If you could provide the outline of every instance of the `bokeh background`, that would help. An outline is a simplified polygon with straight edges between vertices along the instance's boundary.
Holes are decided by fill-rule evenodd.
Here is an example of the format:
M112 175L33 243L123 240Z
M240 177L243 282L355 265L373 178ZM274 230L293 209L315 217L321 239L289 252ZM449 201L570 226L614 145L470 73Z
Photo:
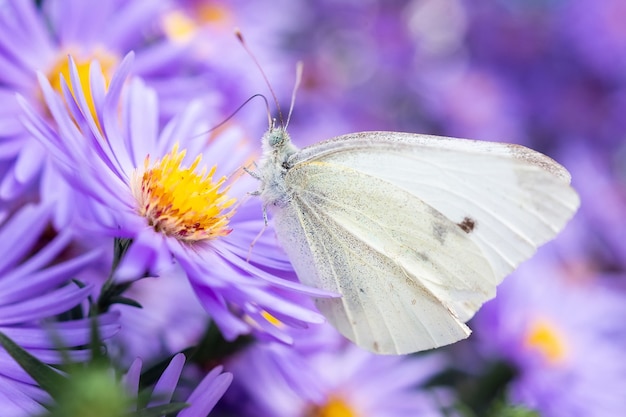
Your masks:
M210 416L353 417L419 415L616 417L626 415L626 136L626 7L624 0L270 0L246 1L175 0L160 2L105 0L98 7L86 1L12 1L0 2L1 64L12 70L0 75L2 90L2 216L37 198L40 183L36 173L26 179L16 167L25 148L14 125L22 110L13 104L15 93L30 92L37 103L35 71L51 72L57 57L71 52L87 60L113 56L110 72L128 51L136 51L134 73L159 94L163 124L194 98L204 101L212 125L223 121L242 130L250 141L258 141L267 128L267 116L281 117L254 58L267 76L285 118L290 105L297 61L305 66L289 127L294 143L303 146L346 133L368 130L401 131L522 144L549 155L570 170L573 186L582 198L580 210L564 231L501 285L496 299L488 303L470 323L475 333L467 340L433 352L397 359L372 357L345 345L329 328L295 335L295 348L255 342L229 344L207 327L209 320L195 300L185 280L175 276L137 282L127 293L145 308L119 307L122 328L109 347L126 367L137 355L156 368L175 353L198 345L184 374L187 390L218 363L235 376L232 384ZM247 99L260 92L269 100L269 110L259 97L240 107ZM249 53L233 35L235 26L242 32ZM35 26L48 37L28 37ZM16 50L11 35L27 48Z

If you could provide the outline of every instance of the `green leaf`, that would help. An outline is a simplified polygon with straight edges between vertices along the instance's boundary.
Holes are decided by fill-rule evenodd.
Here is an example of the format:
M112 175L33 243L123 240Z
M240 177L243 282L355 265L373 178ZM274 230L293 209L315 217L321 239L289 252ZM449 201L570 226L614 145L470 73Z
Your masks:
M141 304L135 300L126 297L116 296L112 297L109 301L110 304L123 304L142 309L143 308Z
M108 364L108 358L104 352L103 345L100 335L100 329L99 329L97 316L91 318L90 323L90 342L89 347L91 351L91 364Z
M53 398L57 399L60 389L66 382L66 378L60 374L50 366L43 363L15 343L8 337L4 334L0 332L0 343L9 354L37 383L43 390L50 394Z
M132 239L114 238L114 256L112 268L112 272L116 269L124 255L132 244Z
M146 408L135 412L129 413L129 417L160 417L164 415L180 411L189 406L189 403L170 403L168 404Z

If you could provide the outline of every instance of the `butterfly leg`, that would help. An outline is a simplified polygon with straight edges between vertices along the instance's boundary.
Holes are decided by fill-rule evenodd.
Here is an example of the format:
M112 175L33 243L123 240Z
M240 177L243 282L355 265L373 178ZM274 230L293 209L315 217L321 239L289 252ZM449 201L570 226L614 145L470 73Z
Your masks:
M257 172L252 170L247 167L243 167L243 170L248 174L254 178L258 180L260 180L262 179L261 175ZM255 162L253 163L256 170L257 166Z
M265 206L263 206L263 214L264 224L262 228L255 238L253 240L250 245L246 261L249 262L251 256L252 250L257 241L259 240L264 233L268 226L268 222L267 211Z

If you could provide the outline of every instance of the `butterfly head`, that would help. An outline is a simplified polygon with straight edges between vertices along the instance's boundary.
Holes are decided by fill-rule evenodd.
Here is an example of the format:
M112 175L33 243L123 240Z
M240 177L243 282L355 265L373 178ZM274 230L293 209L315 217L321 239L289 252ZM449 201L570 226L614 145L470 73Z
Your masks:
M296 148L292 145L290 137L285 128L281 126L282 127L272 127L265 133L262 139L262 142L264 153L292 154Z

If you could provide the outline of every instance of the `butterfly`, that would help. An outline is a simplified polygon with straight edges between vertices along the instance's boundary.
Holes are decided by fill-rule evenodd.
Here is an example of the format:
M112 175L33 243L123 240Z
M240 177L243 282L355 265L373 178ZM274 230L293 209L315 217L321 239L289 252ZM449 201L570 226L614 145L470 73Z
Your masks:
M285 128L272 126L262 138L263 156L259 164L260 198L272 216L277 236L302 283L342 295L337 298L320 298L315 300L318 309L339 332L361 347L380 354L405 354L446 345L468 337L471 332L466 323L484 303L495 296L497 285L522 262L531 257L540 245L555 237L577 210L580 198L570 185L570 175L565 168L545 155L519 145L449 138L397 132L367 132L344 135L300 149L294 146Z

